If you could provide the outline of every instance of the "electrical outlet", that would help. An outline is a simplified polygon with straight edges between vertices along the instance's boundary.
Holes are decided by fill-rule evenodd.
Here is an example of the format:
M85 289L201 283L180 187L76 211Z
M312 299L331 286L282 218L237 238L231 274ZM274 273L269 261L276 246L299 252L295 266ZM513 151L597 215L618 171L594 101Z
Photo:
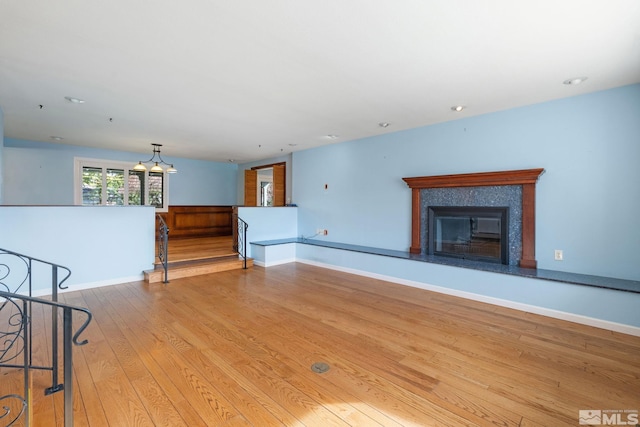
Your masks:
M554 255L554 259L557 261L562 261L563 259L563 251L561 250L555 250Z
M325 231L324 229L317 229L316 231L316 235L323 235Z

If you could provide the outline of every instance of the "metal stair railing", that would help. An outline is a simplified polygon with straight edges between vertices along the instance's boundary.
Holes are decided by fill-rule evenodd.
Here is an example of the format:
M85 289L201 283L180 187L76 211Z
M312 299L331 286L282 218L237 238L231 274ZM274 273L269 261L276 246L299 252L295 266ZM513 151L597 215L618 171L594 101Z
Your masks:
M58 289L68 289L63 285L71 274L70 269L64 266L16 252L0 248L0 290L17 294L24 294L33 297L33 281L44 282L45 280L39 280L40 275L45 276L50 268L50 277L44 278L51 283L51 301L58 302ZM56 392L60 386L58 379L58 344L57 340L52 340L51 349L52 360L51 367L37 367L30 363L33 369L46 369L52 371L52 386L46 390L48 394ZM51 336L58 336L58 317L57 308L53 307L51 315Z
M158 253L157 255L163 267L164 271L164 278L163 283L169 283L168 276L168 239L169 229L164 219L161 215L157 214L156 217L159 221L159 225L157 235L157 241Z
M7 321L6 331L0 323L0 368L8 368L23 369L23 394L11 393L0 396L0 421L6 422L5 426L13 426L24 417L23 425L30 426L32 421L32 394L31 369L52 369L32 365L33 304L50 306L54 312L61 308L63 315L63 384L56 384L55 391L64 391L64 427L73 427L73 376L72 345L86 345L87 340L79 341L79 336L86 329L92 318L91 312L84 308L47 300L17 294L0 290L0 319ZM73 311L84 313L86 318L82 325L73 333ZM22 356L22 364L13 364L7 362L16 362ZM52 342L57 342L58 336L52 336Z
M0 301L0 312L4 317L0 316L0 321L6 320L8 324L7 331L0 330L0 368L22 368L51 371L51 386L45 389L45 395L54 393L65 389L65 385L59 382L59 351L58 347L59 327L59 309L63 309L63 323L71 312L67 313L66 307L87 313L90 321L91 315L87 310L58 303L58 289L68 289L63 285L71 274L70 269L64 266L5 249L0 248L0 291L4 295ZM45 365L34 363L32 350L29 344L33 341L32 314L32 303L44 304L51 307L51 335L50 339L51 347L51 361ZM51 301L33 297L33 283L49 282L51 286ZM23 364L12 364L16 358L12 352L18 352L26 358ZM18 298L27 303L20 308L16 303L9 302ZM9 415L3 414L4 406L0 404L0 419ZM18 309L20 314L8 312L11 307ZM70 346L72 340L69 333L69 338L63 343ZM68 323L62 326L71 328L71 318ZM73 340L75 341L78 334L87 326L84 325ZM70 355L70 351L65 350L65 356Z
M247 241L246 237L247 233L248 225L244 220L237 215L235 215L237 219L237 240L234 244L234 249L238 252L239 256L243 259L243 269L247 269L247 255L246 249Z

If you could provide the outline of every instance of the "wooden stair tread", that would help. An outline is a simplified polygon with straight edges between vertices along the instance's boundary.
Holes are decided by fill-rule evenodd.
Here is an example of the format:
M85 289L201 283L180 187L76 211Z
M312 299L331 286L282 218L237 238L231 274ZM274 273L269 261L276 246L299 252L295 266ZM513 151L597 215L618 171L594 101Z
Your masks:
M170 260L168 264L170 268L171 267L176 267L186 265L194 265L198 264L216 262L220 262L239 259L238 253L230 252L231 253L211 256L192 257L190 258L183 258L175 260ZM158 261L154 262L155 269L163 269L162 263Z
M168 276L169 280L243 268L243 261L233 249L234 242L232 236L206 237L197 237L172 239L170 234L167 252L169 261L168 266ZM164 267L159 261L154 263L154 270L144 271L144 280L149 283L155 283L164 281ZM253 259L247 259L247 267L253 267ZM156 251L156 262L158 260Z
M195 276L243 268L244 260L236 255L231 256L217 257L213 259L202 259L191 261L180 261L170 264L168 270L168 276L169 280ZM144 271L144 281L150 283L157 283L164 281L164 270L161 265L157 266L152 270ZM253 258L247 258L247 268L253 267Z

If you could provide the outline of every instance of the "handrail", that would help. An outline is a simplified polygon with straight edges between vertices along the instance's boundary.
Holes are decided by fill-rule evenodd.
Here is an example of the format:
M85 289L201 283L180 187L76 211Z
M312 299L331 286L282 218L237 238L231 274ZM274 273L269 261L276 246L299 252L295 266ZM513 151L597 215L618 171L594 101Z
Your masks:
M34 261L51 266L53 271L52 278L56 279L52 281L52 295L57 295L57 289L67 289L69 286L63 287L64 282L70 277L71 273L70 269L62 265L43 260L6 249L0 248L0 256L5 255L12 255L18 258L24 262L27 268L27 273L21 283L13 291L17 293L27 280L29 280L28 296L32 296L32 285L31 274ZM10 274L11 270L10 266L4 263L0 262L0 282L2 284L9 290L8 286L1 281L5 279ZM57 270L60 269L64 270L66 274L63 279L58 282L58 277ZM1 267L6 267L3 270Z
M169 229L164 219L160 214L156 214L156 218L160 221L159 232L157 235L158 243L158 257L163 266L164 272L164 279L163 283L169 283L168 276L168 239Z
M87 309L71 305L13 293L0 290L0 312L7 307L14 308L18 312L9 315L9 323L6 331L0 331L0 339L3 345L0 355L0 367L23 369L24 396L12 392L0 397L1 405L0 420L8 421L8 426L14 425L25 414L24 425L29 426L31 422L31 380L30 369L38 368L31 365L33 322L32 315L32 304L39 304L52 307L52 312L63 309L63 358L64 380L62 385L58 384L55 391L64 390L64 427L73 427L73 387L72 348L73 344L80 346L88 343L87 339L79 341L80 336L88 326L92 319L92 313ZM73 333L73 311L84 313L86 318L82 325ZM18 358L21 354L23 358L23 365L14 365L4 363ZM18 409L14 415L11 408L17 405ZM59 336L53 335L51 341L57 341ZM13 401L17 402L15 404L5 403Z
M237 240L237 250L241 258L243 258L243 269L247 269L247 260L246 249L247 241L246 237L248 226L248 224L236 214L238 227Z
M54 303L58 301L58 289L66 290L69 286L62 286L71 275L71 270L64 266L6 249L0 248L0 290L5 290L8 292L19 293L27 282L26 294L30 297L33 297L34 268L40 264L51 267L51 299ZM44 369L52 371L52 384L46 393L53 393L62 389L58 379L59 364L58 361L58 340L52 340L51 347L52 362L50 367L43 367L33 366L33 361L29 360L30 366L35 369ZM51 336L58 336L58 312L55 306L51 309ZM12 266L19 272L19 268L23 265L25 269L24 276L22 274L12 275ZM62 280L59 280L59 272L67 273L63 275ZM12 280L15 287L11 288ZM5 258L11 255L12 259ZM36 271L41 272L37 267Z
M93 317L92 313L87 308L72 305L64 303L56 302L35 297L26 296L0 290L0 298L4 298L5 300L14 299L19 299L28 302L32 302L64 309L69 309L85 313L88 316L84 323L80 326L72 337L73 344L80 346L87 344L89 340L78 341L79 337L86 329L90 323ZM6 300L0 306L1 310L7 302Z

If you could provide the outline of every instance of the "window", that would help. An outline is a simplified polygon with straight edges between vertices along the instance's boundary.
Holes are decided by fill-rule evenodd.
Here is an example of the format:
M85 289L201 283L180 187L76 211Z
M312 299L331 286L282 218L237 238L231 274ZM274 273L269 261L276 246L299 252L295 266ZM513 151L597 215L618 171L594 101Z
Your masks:
M128 163L91 159L75 158L74 180L75 192L75 204L94 206L101 205L115 206L136 205L154 205L158 212L167 212L168 190L168 176L160 172L139 172L133 170L134 162Z

